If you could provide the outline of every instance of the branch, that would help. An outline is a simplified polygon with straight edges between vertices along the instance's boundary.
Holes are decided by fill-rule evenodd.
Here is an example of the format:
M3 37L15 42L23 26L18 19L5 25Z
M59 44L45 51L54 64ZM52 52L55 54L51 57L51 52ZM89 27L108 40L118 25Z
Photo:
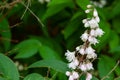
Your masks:
M100 80L103 80L109 77L110 74L116 69L120 62L120 61L118 61L111 71L105 76Z

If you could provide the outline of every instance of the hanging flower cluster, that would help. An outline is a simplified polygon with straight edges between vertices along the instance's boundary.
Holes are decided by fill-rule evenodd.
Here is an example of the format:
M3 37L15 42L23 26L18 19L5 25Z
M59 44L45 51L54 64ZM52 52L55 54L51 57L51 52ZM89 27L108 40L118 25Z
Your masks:
M97 53L96 55L94 48L93 50L92 45L95 45L100 42L97 39L97 37L101 37L102 36L104 32L103 30L99 28L99 24L98 24L100 21L97 11L92 5L87 5L87 10L85 10L85 13L90 14L92 13L92 17L84 19L83 18L84 27L88 29L83 33L81 37L80 37L83 42L84 42L83 45L78 46L74 52L70 52L68 49L66 53L65 52L66 59L67 59L69 63L68 66L72 71L72 72L68 71L67 70L66 75L69 76L69 80L75 80L79 79L80 75L79 77L79 73L85 73L86 75L86 80L91 80L92 78L92 73L91 75L90 70L91 70L95 69L93 67L92 61L97 58Z

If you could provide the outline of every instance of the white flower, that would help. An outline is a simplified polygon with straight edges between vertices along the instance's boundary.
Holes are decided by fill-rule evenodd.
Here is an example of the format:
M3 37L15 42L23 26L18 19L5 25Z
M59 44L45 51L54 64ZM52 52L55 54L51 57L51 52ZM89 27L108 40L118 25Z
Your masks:
M100 22L100 18L98 16L94 18L98 23Z
M72 74L74 79L78 79L79 77L79 76L78 72L73 71L73 73Z
M93 69L93 66L91 62L88 62L86 65L87 70L89 70Z
M75 60L68 64L69 68L76 69L77 65L78 67L79 62L76 58Z
M89 36L88 41L91 43L89 44L94 44L94 46L97 42L98 44L98 41L95 37Z
M69 76L71 75L71 72L67 71L66 70L66 75Z
M79 51L80 54L83 55L85 54L85 49L83 48L82 47Z
M79 66L79 69L80 67L81 71L85 71L83 72L87 71L86 65L83 63L82 65L82 62Z
M84 42L88 40L88 38L89 34L86 32L83 34L82 34L81 38Z
M82 22L85 23L89 21L87 19L83 19Z
M66 76L69 76L69 80L75 80L79 78L79 76L78 72L74 71L70 72L68 71L65 73L69 74Z
M99 27L98 23L93 17L92 19L88 21L91 28L95 28Z
M104 31L102 29L98 28L94 31L96 32L95 35L101 37L104 33Z
M84 22L84 27L87 27L85 28L90 27L90 25L88 21L85 23Z
M89 9L85 10L85 13L90 13L90 11L92 10Z
M92 75L89 73L87 73L86 78L86 80L91 80L92 79Z
M85 51L86 53L87 54L92 54L96 51L90 46L88 48L87 47Z
M87 8L92 8L92 5L88 4L90 5L87 5Z
M98 13L96 9L94 9L93 14L94 17L97 17L98 15Z
M70 62L74 60L75 58L75 52L70 52L68 49L66 53L65 52L66 59Z
M90 34L91 36L95 36L95 30L93 29L91 29Z
M93 59L97 58L97 55L94 53L90 54L87 54L86 58L87 57L89 59L93 58Z

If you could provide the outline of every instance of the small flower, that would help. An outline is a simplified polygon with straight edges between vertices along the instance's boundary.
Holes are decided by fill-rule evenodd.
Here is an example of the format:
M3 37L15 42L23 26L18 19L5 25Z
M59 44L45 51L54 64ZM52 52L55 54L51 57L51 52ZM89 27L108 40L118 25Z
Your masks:
M86 53L87 54L92 54L96 51L90 46L88 48L87 47L85 51Z
M99 27L98 22L93 18L90 20L89 21L90 28L95 28Z
M100 22L100 18L98 16L94 18L98 23Z
M91 62L87 62L89 63L86 63L86 66L87 70L92 70L93 68L93 66Z
M92 79L92 75L89 73L87 73L86 78L86 80L91 80Z
M91 29L90 34L91 36L95 36L95 30L93 29Z
M87 71L86 65L83 63L82 62L79 66L79 69L80 67L81 71L85 71L83 72Z
M89 34L86 32L83 34L82 34L81 38L84 42L88 40L88 38Z
M98 14L96 9L94 9L93 14L94 17L98 17Z
M87 5L87 8L92 8L92 5Z
M90 25L88 21L84 24L84 27L87 27L85 28L90 27Z
M79 62L76 58L75 60L68 64L69 68L74 69L76 69L77 65L78 67Z
M91 43L89 44L94 44L94 46L97 42L98 44L98 41L95 37L89 36L88 41Z
M79 51L80 54L83 55L85 54L85 49L83 48L82 47Z
M79 78L79 76L78 72L74 71L70 72L68 71L67 70L66 75L69 76L69 80L75 80Z
M70 62L74 60L75 58L75 52L70 52L68 49L66 53L65 52L66 59Z
M104 31L102 29L98 28L94 31L96 32L95 35L101 37L104 33Z
M90 11L92 10L89 9L85 10L85 13L90 13Z
M90 54L86 54L88 55L86 56L88 59L92 59L93 57L93 59L97 58L97 55L94 53Z
M67 71L66 70L66 75L69 76L71 75L71 72Z
M87 19L83 19L82 22L85 23L89 21Z

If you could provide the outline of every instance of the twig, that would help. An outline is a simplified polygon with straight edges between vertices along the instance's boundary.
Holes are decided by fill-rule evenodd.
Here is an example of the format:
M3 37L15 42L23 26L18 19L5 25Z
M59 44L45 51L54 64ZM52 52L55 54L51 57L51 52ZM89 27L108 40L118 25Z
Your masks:
M44 25L40 19L35 15L37 14L33 14L35 13L27 7L23 2L21 2L24 7L26 7L27 10L36 18L43 28L44 26Z
M29 2L31 0L28 0L28 4L27 5L25 10L21 18L22 20L29 7L30 3Z
M100 80L103 80L109 77L110 74L116 69L120 62L120 61L118 61L111 71L105 76Z
M20 2L22 0L18 0L14 1L10 3L5 4L5 5L0 7L0 9L7 8L8 8L8 9L12 7L16 4Z

